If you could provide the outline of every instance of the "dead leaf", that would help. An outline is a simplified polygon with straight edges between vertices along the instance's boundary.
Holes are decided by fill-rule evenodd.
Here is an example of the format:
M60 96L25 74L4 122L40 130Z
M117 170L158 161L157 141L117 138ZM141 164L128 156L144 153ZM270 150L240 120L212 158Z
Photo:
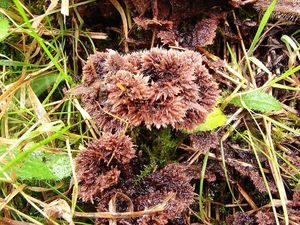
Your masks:
M46 213L48 217L52 219L61 218L62 218L67 221L67 222L72 223L71 209L67 202L65 200L61 199L57 199L46 206L44 209L45 215Z

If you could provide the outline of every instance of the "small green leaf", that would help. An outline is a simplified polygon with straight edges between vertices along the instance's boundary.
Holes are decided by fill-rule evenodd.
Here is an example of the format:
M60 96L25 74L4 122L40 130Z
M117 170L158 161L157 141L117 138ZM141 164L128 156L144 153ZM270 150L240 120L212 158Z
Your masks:
M205 122L196 127L195 129L191 131L185 130L185 132L190 133L196 133L202 131L210 131L215 129L225 124L227 120L227 118L223 113L220 108L215 108L214 111L209 114L206 119Z
M26 180L56 180L57 178L50 170L46 164L40 159L30 156L29 156L22 163L14 168L16 172L16 174L19 179Z
M0 17L0 42L2 38L3 38L8 34L9 22L6 18L2 17Z
M242 107L246 108L263 112L279 111L282 108L280 102L270 95L260 91L257 91L253 92L247 93L235 98L230 102L233 104Z
M71 167L68 155L62 154L54 154L37 151L37 152L33 153L28 157L25 158L19 165L15 166L16 175L19 179L26 180L60 180L71 175Z

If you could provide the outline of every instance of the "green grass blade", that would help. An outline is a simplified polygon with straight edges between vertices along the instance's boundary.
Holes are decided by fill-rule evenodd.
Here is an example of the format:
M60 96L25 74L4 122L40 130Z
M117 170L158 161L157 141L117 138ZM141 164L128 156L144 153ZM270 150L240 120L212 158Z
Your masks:
M254 38L248 51L248 55L249 57L252 56L254 50L256 46L259 41L259 37L260 38L263 31L272 13L275 8L275 6L277 2L277 0L273 0L272 2L266 11L259 26Z

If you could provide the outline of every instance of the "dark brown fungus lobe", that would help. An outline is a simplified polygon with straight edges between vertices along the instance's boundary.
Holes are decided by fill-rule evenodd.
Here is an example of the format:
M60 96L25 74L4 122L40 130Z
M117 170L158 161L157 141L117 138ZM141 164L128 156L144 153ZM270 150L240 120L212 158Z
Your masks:
M112 160L116 161L113 165L124 164L129 163L131 159L135 157L135 151L134 146L129 136L123 136L116 134L110 134L106 133L98 140L88 144L87 148L79 153L76 158L77 172L78 180L80 188L79 189L79 197L84 201L93 201L94 198L98 196L106 189L118 183L119 181L120 171L116 168L118 167L112 168L107 164Z
M300 207L300 191L299 190L295 190L293 194L293 202L294 206L296 206Z
M272 212L268 212L258 211L256 215L255 214L256 220L256 221L258 224L259 225L270 225L274 224L275 219L274 218L274 214Z
M190 167L182 164L169 164L162 169L154 172L146 177L138 184L134 186L118 188L110 190L104 193L102 198L101 198L97 207L97 211L100 212L108 211L109 201L118 193L122 193L122 195L126 195L131 201L135 211L143 211L162 204L166 204L163 211L155 214L142 216L142 217L130 220L130 224L149 225L163 225L175 220L183 217L183 214L188 212L189 207L194 201L194 188L190 183L194 175L190 173ZM118 204L117 208L123 209L117 212L124 211L128 211L128 205ZM107 220L99 219L96 224L104 224ZM119 224L122 220L118 220Z
M204 121L215 105L219 92L216 84L202 62L202 58L200 54L192 51L187 51L167 50L156 48L146 51L136 52L122 56L116 52L111 50L105 53L100 53L90 56L87 64L84 68L85 86L92 86L99 81L102 85L100 90L93 93L83 94L81 99L87 111L92 117L100 129L106 131L116 131L122 129L124 121L128 122L130 126L137 126L143 123L150 129L153 125L158 128L170 125L175 128L180 129L192 129Z
M196 79L193 75L194 67L189 59L185 56L185 52L176 51L176 50L163 51L160 49L154 49L144 54L142 70L142 74L147 74L150 78L150 83L153 90L153 99L156 100L161 98L165 99L168 97L184 96L185 94L183 90L186 88L189 89L193 88L189 85ZM193 86L197 90L197 86Z
M185 115L185 106L181 98L170 98L163 100L158 100L153 102L148 103L142 107L142 110L144 118L144 122L147 128L151 129L152 124L153 125L157 128L165 127L169 125L170 125L174 126L176 122L181 121L182 119Z
M164 214L163 215L151 216L146 216L138 220L138 225L163 225L168 224L168 216Z
M137 188L136 196L133 204L137 207L137 210L144 210L147 208L153 207L164 202L165 199L172 193L175 195L168 201L164 211L158 215L150 216L145 216L139 219L138 222L140 224L147 224L147 221L152 221L148 224L167 224L168 220L174 220L174 219L182 216L182 213L187 212L189 206L193 203L194 199L194 189L190 183L192 177L188 176L188 166L177 164L169 164L162 169L153 173L144 179L139 188Z
M255 187L258 191L262 193L267 191L266 186L264 182L263 177L261 177L259 172L257 168L254 168L249 166L245 166L241 164L239 164L235 162L228 162L228 165L232 166L235 170L239 172L239 174L243 177L249 177ZM271 180L272 181L268 181L268 185L271 192L272 193L277 193L278 191L274 182Z
M151 1L149 0L125 0L126 5L128 5L130 9L135 10L140 14L142 15L143 14L148 10L149 10L149 9L151 5Z
M95 91L85 93L81 95L81 101L83 104L85 109L90 115L95 123L101 130L105 132L109 132L121 130L124 126L124 123L111 115L110 112L110 106L106 105L104 100L108 99L107 98L107 92L104 90L93 90Z
M77 173L79 185L79 197L84 201L89 201L93 202L93 199L98 196L101 192L112 185L117 184L119 180L120 171L116 168L111 169L106 167L103 161L103 157L100 151L95 151L95 149L87 149L80 153L79 154L76 159L77 167Z
M294 21L299 21L300 19L300 6L299 1L295 0L278 0L274 10L272 13L272 16L279 19ZM258 0L254 5L257 11L263 14L267 9L268 8L272 1L270 0Z
M203 154L205 154L212 148L216 148L218 144L219 140L217 133L211 132L201 132L199 133L190 135L190 138L192 147Z
M242 212L237 212L235 213L231 216L227 217L226 220L227 224L238 225L242 225L246 224L253 225L255 224L255 219L252 217L248 215L246 214L248 213Z
M103 149L101 150L105 156L106 160L111 160L111 157L115 158L118 162L122 164L126 164L130 162L135 156L135 147L129 136L122 135L116 134L110 134L106 133L98 140L93 143L97 149Z
M157 35L157 37L161 39L161 42L165 45L176 45L176 38L177 40L176 34L172 31L160 31Z
M124 69L125 70L133 74L139 74L140 70L141 72L142 62L142 58L144 54L143 52L132 52L132 53L124 55L125 62Z
M216 18L208 18L210 19L205 19L201 20L196 24L194 29L193 32L193 38L192 45L195 46L204 46L213 44L216 35L216 31L218 26L219 20Z
M191 106L187 111L186 115L183 122L177 123L175 127L178 129L183 129L192 130L198 125L204 122L207 116L213 109L216 103L216 100L219 94L219 91L217 85L213 80L211 76L208 71L202 63L202 59L198 53L194 53L190 50L187 55L187 56L192 62L194 66L194 76L196 77L195 84L197 84L197 98L188 98L189 102Z

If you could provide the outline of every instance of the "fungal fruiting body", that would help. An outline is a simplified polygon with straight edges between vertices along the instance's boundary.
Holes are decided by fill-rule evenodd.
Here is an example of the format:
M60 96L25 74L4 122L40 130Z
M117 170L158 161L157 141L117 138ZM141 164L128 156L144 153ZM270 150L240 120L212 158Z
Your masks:
M170 163L163 168L154 172L147 176L137 183L135 181L136 177L139 173L134 165L133 160L136 156L135 146L130 137L118 134L104 133L99 139L88 144L86 149L82 150L76 157L76 161L77 175L79 187L79 198L84 202L98 203L96 209L100 212L108 211L110 203L112 199L117 199L117 195L125 201L119 201L115 200L116 208L122 211L128 211L129 209L137 211L142 211L156 206L165 202L164 210L154 215L148 215L134 219L135 223L140 225L153 224L166 225L169 221L181 218L183 213L187 213L189 207L194 201L194 188L190 183L195 176L192 169L187 165ZM105 219L98 219L96 224L102 224L108 221ZM118 222L122 224L131 221L122 219ZM126 200L131 206L125 204Z
M178 129L192 129L205 120L208 113L210 113L215 105L219 91L215 82L203 64L201 55L197 52L191 51L164 50L164 49L155 48L148 51L135 52L130 54L122 55L112 50L95 54L90 56L83 70L84 80L84 87L97 86L94 92L85 93L81 95L81 100L86 109L100 129L106 131L118 130L124 126L124 121L128 122L131 128L143 124L149 129L153 126L157 128L169 126Z
M94 197L99 197L104 190L110 187L119 183L119 179L121 171L119 170L118 166L128 164L135 155L135 149L130 137L117 134L113 134L105 133L99 140L89 143L86 149L82 151L78 154L76 158L77 172L78 181L80 186L79 193L79 197L84 201L93 201ZM110 162L114 166L107 166Z
M176 221L183 221L184 214L188 213L189 206L194 202L194 188L191 184L191 180L195 177L191 173L188 165L170 163L163 168L154 172L148 176L144 177L142 181L137 184L131 186L125 185L106 191L99 200L99 203L97 207L97 212L104 212L108 210L111 199L115 199L116 206L121 212L132 210L139 211L148 210L161 204L165 204L163 211L147 215L146 214L141 217L124 219L119 219L117 224L125 224L148 225L152 224L161 225L170 224L167 222L172 222L171 224L184 224L182 223L176 223ZM99 219L96 223L97 225L106 224L107 220L105 219ZM118 201L121 196L123 201ZM126 202L125 200L124 196L126 196Z

